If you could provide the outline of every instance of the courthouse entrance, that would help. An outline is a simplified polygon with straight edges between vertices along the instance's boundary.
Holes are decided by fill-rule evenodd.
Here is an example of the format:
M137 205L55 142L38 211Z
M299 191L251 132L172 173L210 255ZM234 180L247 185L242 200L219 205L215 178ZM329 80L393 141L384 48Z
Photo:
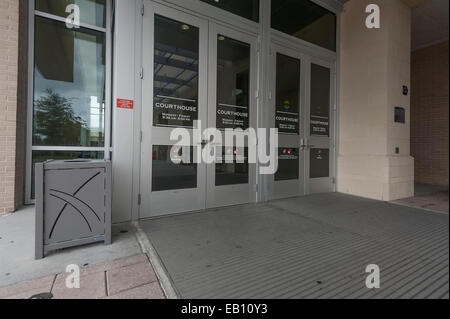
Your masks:
M279 166L278 171L273 177L273 199L301 196L312 193L321 193L333 191L334 175L334 151L332 143L334 135L334 119L335 81L335 73L333 64L301 53L301 49L293 49L274 43L271 47L271 104L274 117L273 125L279 130Z
M233 148L220 150L224 156L232 154L235 158L234 163L216 163L208 165L198 160L198 152L211 143L210 147L217 147L218 141L202 139L201 143L172 148L177 141L170 141L171 132L177 128L186 128L193 137L195 121L201 121L202 129L215 128L222 130L239 128L243 130L256 126L256 98L254 93L257 89L257 60L256 37L188 14L162 5L154 4L151 13L144 18L144 65L151 66L154 76L143 83L143 112L142 123L144 136L151 136L149 140L144 142L142 152L142 203L141 218L251 202L256 200L256 174L255 165L248 163L248 148ZM182 164L174 164L171 159L171 155L175 155Z
M301 196L312 193L333 191L335 154L334 149L335 74L334 61L316 57L300 45L286 45L272 34L269 59L265 60L260 31L253 32L217 21L176 6L169 6L149 1L143 21L143 68L146 73L142 83L142 143L141 147L140 218L145 218L225 206L244 204L264 200ZM279 170L268 178L261 178L257 164L249 163L248 139L245 147L224 147L213 137L195 139L197 121L201 121L201 130L216 128L224 133L225 129L274 128L279 129L278 148ZM223 162L207 164L200 160L201 151L207 147L215 147ZM173 148L177 140L171 140L171 134L177 127L190 131L191 141ZM234 157L233 163L225 163L225 155ZM264 61L268 61L265 75L261 73ZM270 123L263 121L263 117L270 118ZM180 164L172 163L174 157Z

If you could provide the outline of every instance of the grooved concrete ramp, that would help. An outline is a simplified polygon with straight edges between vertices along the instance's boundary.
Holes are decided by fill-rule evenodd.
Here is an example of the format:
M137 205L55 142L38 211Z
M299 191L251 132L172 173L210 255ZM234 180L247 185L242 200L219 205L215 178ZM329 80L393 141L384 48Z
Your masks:
M406 207L339 194L325 194L306 197L276 201L264 204L239 206L144 221L141 225L160 256L181 297L186 298L449 298L449 216ZM381 270L381 290L368 290L365 285L366 275L365 271L368 264L377 264Z

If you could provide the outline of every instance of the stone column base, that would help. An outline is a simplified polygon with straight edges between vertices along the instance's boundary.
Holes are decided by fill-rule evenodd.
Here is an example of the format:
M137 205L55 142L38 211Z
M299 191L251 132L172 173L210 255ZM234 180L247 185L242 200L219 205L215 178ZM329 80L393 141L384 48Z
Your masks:
M338 159L338 192L384 201L391 201L414 196L414 158L407 156L358 155L341 155Z

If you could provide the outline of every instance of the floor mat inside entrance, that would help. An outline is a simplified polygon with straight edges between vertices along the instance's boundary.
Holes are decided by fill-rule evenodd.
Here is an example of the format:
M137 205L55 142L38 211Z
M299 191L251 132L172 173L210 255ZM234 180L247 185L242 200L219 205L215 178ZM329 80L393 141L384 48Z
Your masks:
M184 298L449 298L449 262L448 215L437 214L407 207L339 194L325 194L284 200L262 204L231 207L144 221L141 225L161 258L180 296ZM381 289L369 290L365 284L367 276L366 267L372 264L378 265L381 272Z

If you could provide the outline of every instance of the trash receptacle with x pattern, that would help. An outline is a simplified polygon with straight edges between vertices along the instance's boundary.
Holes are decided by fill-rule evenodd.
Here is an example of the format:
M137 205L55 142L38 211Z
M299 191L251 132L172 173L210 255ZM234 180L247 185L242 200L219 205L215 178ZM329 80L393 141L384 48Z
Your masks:
M50 251L97 242L111 243L111 161L74 160L72 161L50 161L36 164L36 246L35 259L41 259Z

